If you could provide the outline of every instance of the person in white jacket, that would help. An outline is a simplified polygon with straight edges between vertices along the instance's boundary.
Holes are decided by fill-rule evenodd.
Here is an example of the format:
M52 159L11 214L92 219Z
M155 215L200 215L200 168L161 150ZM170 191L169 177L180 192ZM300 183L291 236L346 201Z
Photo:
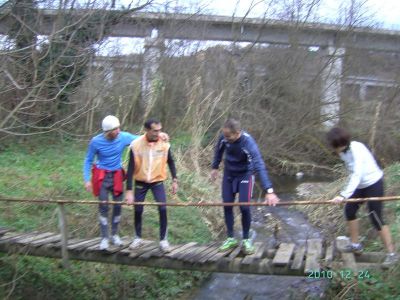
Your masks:
M329 144L344 162L349 173L347 184L341 191L331 202L342 203L345 199L354 198L361 198L380 197L384 196L383 172L379 167L372 154L364 144L356 141L351 141L351 137L348 131L342 128L335 128L331 129L327 134L327 139ZM398 260L398 256L395 252L389 228L384 222L382 215L383 205L381 201L367 201L367 205L370 219L374 227L379 233L388 253L382 266L390 266ZM359 208L364 202L346 202L344 210L345 217L347 221L351 242L349 246L346 250L358 254L362 252L363 248L359 240L359 223L356 214Z

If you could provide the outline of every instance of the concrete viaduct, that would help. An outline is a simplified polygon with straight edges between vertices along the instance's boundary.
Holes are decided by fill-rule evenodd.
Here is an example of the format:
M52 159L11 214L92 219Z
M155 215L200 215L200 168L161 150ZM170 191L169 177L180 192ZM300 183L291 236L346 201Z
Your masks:
M331 125L336 122L340 103L341 81L350 82L362 85L375 85L376 79L366 81L360 78L342 79L343 59L346 49L353 48L376 51L393 52L400 52L400 31L384 30L358 27L350 28L339 25L330 25L318 23L304 23L252 18L229 17L192 14L133 13L120 18L119 22L115 24L108 35L114 37L134 37L145 38L144 65L142 75L142 89L145 101L150 92L152 79L157 71L158 59L161 55L160 47L164 39L173 39L264 43L279 45L296 45L308 47L317 47L327 58L328 66L323 73L322 99L323 103L321 114L328 120L327 125ZM63 28L57 28L57 20L64 12L60 10L39 10L35 31L39 34L50 35ZM0 34L7 34L12 17L6 9L0 12ZM73 13L77 20L95 12L104 14L109 13L116 13L116 11L92 10L88 11L80 10ZM391 81L383 84L387 86L397 86L396 82Z

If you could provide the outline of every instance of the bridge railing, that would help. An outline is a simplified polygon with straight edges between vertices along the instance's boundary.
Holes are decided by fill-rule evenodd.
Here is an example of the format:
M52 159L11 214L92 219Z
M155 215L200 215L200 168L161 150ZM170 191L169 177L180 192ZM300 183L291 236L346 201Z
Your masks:
M206 202L202 201L198 202L172 202L168 203L148 202L135 202L132 204L128 204L124 202L114 201L73 200L32 199L0 198L0 202L24 203L37 204L57 204L58 212L58 224L61 237L61 245L62 265L67 268L69 267L68 250L68 223L67 221L65 205L75 205L79 204L90 205L110 205L135 206L139 205L144 206L161 206L184 207L212 207L235 206L268 206L268 204L264 202L228 203L223 203L218 200L218 202ZM338 205L330 200L321 200L317 201L309 200L304 200L300 201L279 201L276 206L303 205ZM342 203L355 202L378 201L393 201L400 200L400 196L389 196L385 197L358 198L348 199Z

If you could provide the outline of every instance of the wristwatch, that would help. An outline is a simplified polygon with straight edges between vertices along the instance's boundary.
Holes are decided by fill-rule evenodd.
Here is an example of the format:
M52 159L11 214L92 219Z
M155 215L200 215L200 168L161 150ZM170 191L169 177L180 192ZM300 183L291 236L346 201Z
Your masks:
M267 191L268 194L274 193L274 192L273 188L268 188Z

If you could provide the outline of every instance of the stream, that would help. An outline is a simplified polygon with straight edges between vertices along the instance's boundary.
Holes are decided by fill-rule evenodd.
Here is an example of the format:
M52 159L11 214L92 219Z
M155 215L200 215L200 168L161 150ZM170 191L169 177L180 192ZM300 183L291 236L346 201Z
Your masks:
M198 290L194 291L189 299L200 300L227 299L232 300L255 299L280 299L278 300L290 299L321 298L328 283L324 280L310 279L306 277L288 276L255 275L239 274L213 273L207 281ZM255 241L266 242L270 248L281 242L290 242L299 245L305 243L306 240L312 238L323 238L320 231L307 221L306 217L302 212L284 207L254 207L252 210L252 235ZM294 177L285 176L273 181L279 197L283 200L292 200L297 199L296 188L300 183L309 182L317 182L315 178L307 178L299 180ZM280 225L279 231L274 235L271 228L268 228L268 220L271 218L279 219ZM241 229L239 225L236 234L240 239Z

